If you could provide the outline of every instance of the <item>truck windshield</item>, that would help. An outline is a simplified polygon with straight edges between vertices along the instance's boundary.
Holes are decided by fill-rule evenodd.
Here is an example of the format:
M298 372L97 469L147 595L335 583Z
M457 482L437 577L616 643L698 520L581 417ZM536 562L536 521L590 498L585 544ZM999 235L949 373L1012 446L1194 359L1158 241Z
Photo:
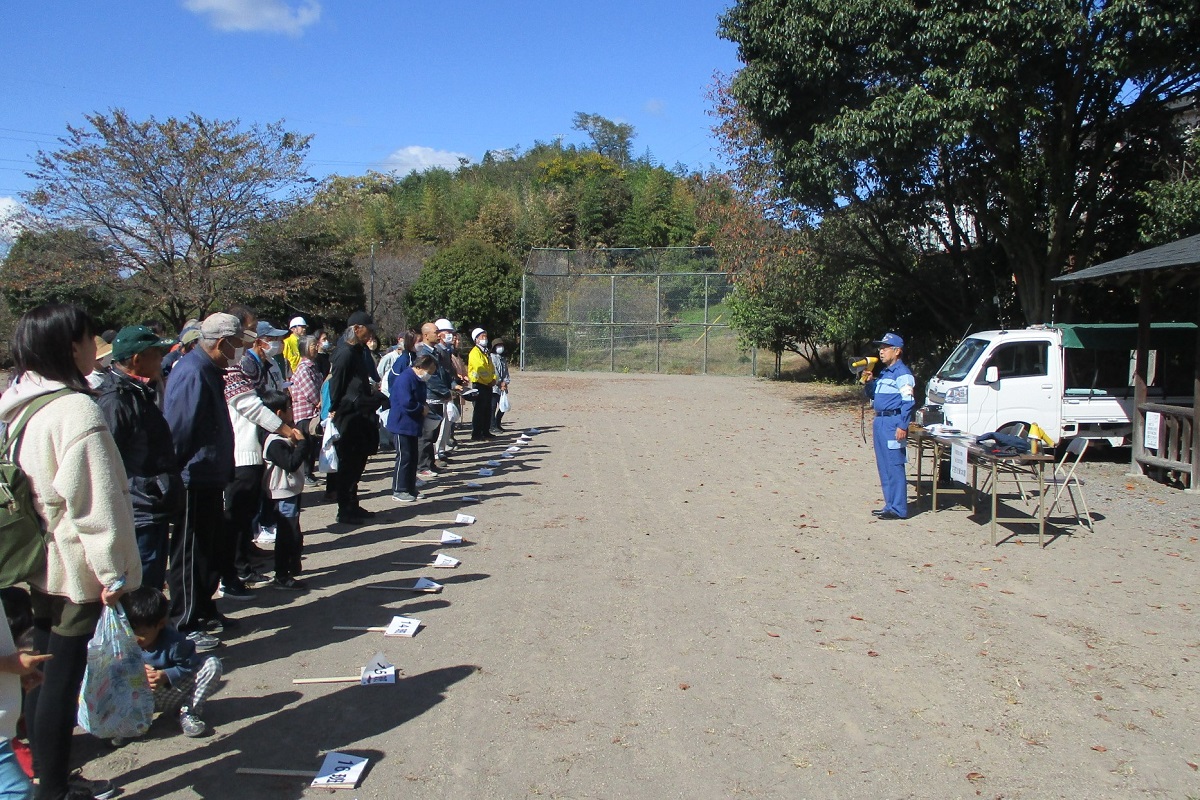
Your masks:
M936 376L939 379L950 381L959 381L964 380L982 352L988 347L989 341L982 339L969 338L962 341L940 369Z

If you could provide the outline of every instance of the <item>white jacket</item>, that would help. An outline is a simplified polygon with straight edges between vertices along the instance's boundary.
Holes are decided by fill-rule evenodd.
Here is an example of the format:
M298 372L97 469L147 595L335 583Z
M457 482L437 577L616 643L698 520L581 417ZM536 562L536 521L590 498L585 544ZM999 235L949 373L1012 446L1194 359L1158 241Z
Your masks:
M98 601L103 588L124 576L128 590L140 586L141 563L135 535L128 481L119 452L99 408L88 394L76 393L52 401L31 418L24 431L16 461L29 477L39 513L48 527L47 575L31 580L33 588L80 603ZM66 387L62 384L29 372L0 396L0 421L15 422L28 401Z
M275 434L283 424L282 420L265 406L256 391L247 391L228 399L227 403L234 434L234 450L235 466L248 466L264 464L263 449L259 442L259 428Z

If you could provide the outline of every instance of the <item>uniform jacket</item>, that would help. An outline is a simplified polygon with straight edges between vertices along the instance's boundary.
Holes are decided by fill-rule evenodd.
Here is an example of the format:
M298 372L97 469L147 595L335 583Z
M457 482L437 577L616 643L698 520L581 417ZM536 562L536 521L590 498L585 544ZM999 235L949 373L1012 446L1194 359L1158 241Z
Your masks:
M178 361L167 384L164 404L164 413L171 430L177 462L185 485L190 488L223 488L232 480L234 467L234 435L225 400L224 373L201 347L197 347Z

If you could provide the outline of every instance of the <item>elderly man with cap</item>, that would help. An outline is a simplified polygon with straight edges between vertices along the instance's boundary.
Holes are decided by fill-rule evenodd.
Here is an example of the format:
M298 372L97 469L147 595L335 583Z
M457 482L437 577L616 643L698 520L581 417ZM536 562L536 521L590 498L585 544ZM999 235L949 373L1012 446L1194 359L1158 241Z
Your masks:
M194 642L198 651L211 650L220 643L204 631L218 632L228 621L218 612L213 598L219 583L219 558L232 559L233 547L224 516L224 491L234 472L234 434L225 399L224 369L239 362L246 346L255 342L256 333L244 330L236 316L216 312L203 321L198 345L175 365L165 394L164 411L186 493L184 507L171 535L169 581L172 615L179 630Z
M307 333L307 322L303 317L298 316L291 319L289 326L289 332L282 342L282 353L290 368L290 374L294 374L299 366L302 355L299 346L299 339Z
M128 479L136 535L143 572L142 585L162 589L165 585L170 523L183 504L184 490L168 424L160 409L156 386L159 382L164 352L174 345L174 340L161 338L146 326L131 326L119 330L112 344L112 366L102 374L96 401L117 444Z
M266 434L276 433L297 442L304 438L301 431L286 424L262 402L261 393L270 390L285 392L283 378L271 357L279 351L281 339L287 332L273 327L269 321L257 321L254 343L238 364L225 372L225 398L234 434L234 475L226 491L226 504L235 545L231 559L221 561L223 595L232 599L250 599L248 586L265 584L269 581L254 569L250 559L253 537L255 532L254 521L260 514L263 497L264 456L260 430ZM259 520L264 525L274 524L271 519Z
M331 369L329 379L330 419L340 436L334 444L338 459L337 480L338 524L361 525L374 513L362 508L358 501L358 486L368 458L378 451L379 441L377 415L383 396L377 389L378 376L365 345L374 334L374 319L364 311L357 311L350 316L347 328L331 357Z
M488 350L488 334L485 329L478 327L473 330L471 335L475 346L471 350L468 357L467 375L472 387L478 391L474 399L472 423L472 440L479 441L492 438L491 429L493 386L496 382L496 374Z
M907 431L915 402L915 380L910 370L901 360L904 343L899 335L890 331L872 344L878 345L882 369L877 377L868 370L864 393L872 400L875 416L873 427L874 448L884 497L884 507L872 512L880 520L904 519L907 515L906 448Z

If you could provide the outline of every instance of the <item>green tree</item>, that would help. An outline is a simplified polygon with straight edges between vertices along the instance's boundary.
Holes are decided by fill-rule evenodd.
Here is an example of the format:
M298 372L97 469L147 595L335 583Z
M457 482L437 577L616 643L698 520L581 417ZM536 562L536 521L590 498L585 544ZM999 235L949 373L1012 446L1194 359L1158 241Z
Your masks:
M515 332L521 301L521 268L513 257L490 245L476 240L462 239L441 250L427 261L405 299L406 318L413 323L445 317L466 327L482 326L494 335L509 335Z
M149 305L139 306L120 275L118 264L98 238L81 229L54 228L42 231L24 230L19 233L0 270L0 288L11 311L18 316L32 308L47 303L66 303L78 305L105 326L124 324L121 314L127 312L148 311Z
M194 114L182 119L135 121L120 109L86 116L87 126L69 126L60 150L37 153L35 170L29 174L39 185L23 197L51 225L87 229L107 250L134 287L174 326L213 309L222 295L249 296L262 286L262 278L248 272L238 251L254 225L282 214L300 197L308 181L303 164L310 138L286 131L281 123L243 128L237 121L208 120Z
M1150 166L1172 139L1171 103L1200 84L1200 19L1192 0L1066 3L1061 0L996 0L983 7L948 0L740 0L722 19L720 35L737 43L744 67L733 79L730 93L762 138L755 144L783 180L784 194L817 218L849 205L863 210L860 220L879 229L891 223L943 238L943 246L963 252L981 244L969 234L973 225L998 246L1015 281L1021 307L1028 322L1048 321L1054 293L1049 280L1069 265L1084 267L1108 246L1117 250L1136 213L1130 198L1148 181Z
M1141 239L1145 244L1158 245L1200 233L1200 125L1192 128L1184 151L1173 167L1170 179L1150 182L1139 197L1146 209L1141 218Z
M572 125L573 129L586 133L591 140L596 152L623 167L628 166L632 159L632 143L635 133L635 127L626 123L617 123L600 115L576 112Z

